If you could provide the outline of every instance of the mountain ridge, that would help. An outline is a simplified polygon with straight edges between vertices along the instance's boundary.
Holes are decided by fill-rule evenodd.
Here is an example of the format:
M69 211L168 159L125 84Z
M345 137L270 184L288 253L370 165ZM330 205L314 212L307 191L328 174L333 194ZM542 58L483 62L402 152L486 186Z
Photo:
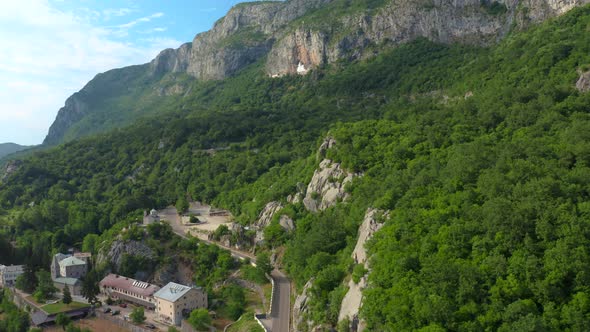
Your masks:
M0 143L0 159L10 154L24 150L25 150L31 147L32 146L25 146L14 143L8 142L10 143Z
M379 47L391 47L422 37L436 42L487 45L503 38L513 29L521 29L590 2L590 0L514 0L494 1L464 0L449 2L438 0L419 2L392 0L291 0L286 2L270 1L243 3L235 6L208 31L198 34L192 42L184 44L177 49L166 49L147 64L123 68L100 74L89 83L108 85L117 83L122 76L126 85L137 91L127 93L127 87L101 94L85 88L68 99L51 126L44 141L44 145L53 145L106 130L127 125L140 116L157 112L158 103L167 103L157 91L166 90L166 95L182 96L187 90L185 83L192 80L201 81L220 80L231 76L249 66L262 61L262 70L270 77L306 73L313 69L342 60L351 61L375 55ZM129 106L125 101L131 97L146 107ZM184 75L180 85L174 85L175 75ZM167 90L162 84L166 79L173 88ZM107 106L102 99L113 101ZM90 114L96 114L92 120Z

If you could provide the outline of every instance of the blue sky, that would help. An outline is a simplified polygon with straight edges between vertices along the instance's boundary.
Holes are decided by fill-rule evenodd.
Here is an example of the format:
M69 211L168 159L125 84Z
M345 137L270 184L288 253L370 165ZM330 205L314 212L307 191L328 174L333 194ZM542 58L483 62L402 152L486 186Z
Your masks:
M232 0L118 0L21 0L3 2L0 14L0 42L3 49L0 53L0 143L11 142L28 145L41 143L57 113L69 96L80 89L98 73L114 68L149 62L163 49L178 46L193 39L196 34L210 29L215 21L224 15L233 5L244 1Z

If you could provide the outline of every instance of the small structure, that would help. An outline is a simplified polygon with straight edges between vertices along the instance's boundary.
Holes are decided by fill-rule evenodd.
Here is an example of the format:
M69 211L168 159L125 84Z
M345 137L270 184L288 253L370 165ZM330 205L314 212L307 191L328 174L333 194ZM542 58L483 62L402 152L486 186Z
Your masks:
M160 218L157 211L154 209L152 209L149 214L146 212L144 212L143 223L144 225L148 225L160 221Z
M200 308L208 308L207 294L201 287L191 287L171 282L154 294L154 297L157 303L156 312L159 318L166 323L180 326L184 315L188 315L192 310Z
M5 287L14 287L17 277L24 273L24 265L9 265L11 266L0 265L0 287L4 288Z
M109 274L99 282L100 292L112 298L128 301L145 307L149 309L153 309L157 306L153 296L160 288L158 286L126 277L113 274Z
M91 253L87 252L76 252L72 255L75 257L86 262L87 266L91 264Z
M37 310L31 314L31 320L33 324L38 327L41 326L49 325L55 322L57 314L49 314L42 310ZM81 318L87 316L90 311L90 306L83 308L74 309L70 311L64 312L65 315L72 319Z

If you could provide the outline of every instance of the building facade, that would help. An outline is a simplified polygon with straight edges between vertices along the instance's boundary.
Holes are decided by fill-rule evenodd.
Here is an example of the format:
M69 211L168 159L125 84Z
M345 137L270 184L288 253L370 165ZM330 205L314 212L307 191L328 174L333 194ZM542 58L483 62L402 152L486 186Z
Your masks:
M60 277L67 278L74 278L78 279L84 277L87 272L87 265L86 261L75 257L71 256L60 261L59 263Z
M109 274L99 282L99 286L101 293L115 299L119 299L134 303L145 307L149 309L154 309L156 305L153 295L160 289L158 286L126 277L114 274Z
M160 320L168 324L181 325L183 317L195 309L204 308L208 308L207 294L204 289L182 285L171 282L154 294L156 302L156 312Z
M53 280L53 285L57 288L62 292L66 286L69 288L71 295L75 295L78 296L82 295L82 283L80 279L74 278L63 277L59 277Z
M17 277L24 273L24 265L12 265L10 266L0 265L0 287L14 287Z

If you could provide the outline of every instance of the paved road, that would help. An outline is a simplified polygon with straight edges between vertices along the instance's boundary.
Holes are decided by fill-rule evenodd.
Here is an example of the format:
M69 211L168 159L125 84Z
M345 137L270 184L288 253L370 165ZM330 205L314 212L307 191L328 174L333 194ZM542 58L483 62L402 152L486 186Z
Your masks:
M271 332L289 332L290 314L290 293L291 287L289 279L282 273L278 270L274 270L271 274L271 276L275 282L275 292L273 295L273 302L271 306L272 328Z

